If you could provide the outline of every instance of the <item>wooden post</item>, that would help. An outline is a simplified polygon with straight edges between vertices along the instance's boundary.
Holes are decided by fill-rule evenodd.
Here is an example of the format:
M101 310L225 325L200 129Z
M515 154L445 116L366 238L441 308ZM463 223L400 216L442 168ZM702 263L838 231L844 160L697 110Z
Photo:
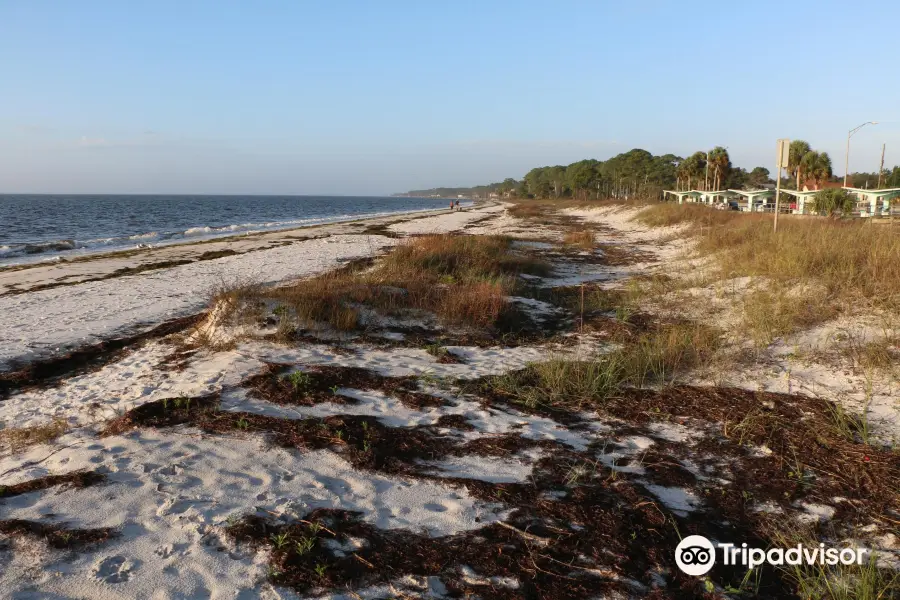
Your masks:
M776 187L775 210L773 231L777 232L778 217L780 198L781 176L782 152L782 145L779 139L777 160L776 179ZM751 196L751 207L754 199Z
M580 331L582 335L584 332L584 288L585 284L586 283L582 282L581 287L581 295L580 318Z

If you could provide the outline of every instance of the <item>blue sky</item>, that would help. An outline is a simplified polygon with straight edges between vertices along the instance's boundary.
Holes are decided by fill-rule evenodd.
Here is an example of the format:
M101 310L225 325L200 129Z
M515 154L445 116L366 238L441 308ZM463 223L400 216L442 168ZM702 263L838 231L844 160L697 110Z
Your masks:
M863 129L852 139L851 170L876 170L883 141L887 143L887 165L900 164L900 81L896 76L896 23L900 21L900 2L797 2L544 1L275 1L255 2L203 1L0 0L0 192L378 194L442 185L468 185L521 176L531 167L590 158L604 159L634 147L683 155L718 144L728 147L735 165L772 167L777 137L802 138L831 154L837 171L842 172L847 130L869 119L883 122Z

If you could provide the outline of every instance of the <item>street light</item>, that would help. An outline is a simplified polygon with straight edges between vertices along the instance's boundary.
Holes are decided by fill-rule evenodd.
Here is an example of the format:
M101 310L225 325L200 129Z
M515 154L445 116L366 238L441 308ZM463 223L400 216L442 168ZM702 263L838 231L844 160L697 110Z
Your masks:
M849 131L848 133L846 150L845 157L845 172L843 186L847 187L848 182L849 164L850 138L859 130L865 126L870 124L875 125L879 122L866 122Z

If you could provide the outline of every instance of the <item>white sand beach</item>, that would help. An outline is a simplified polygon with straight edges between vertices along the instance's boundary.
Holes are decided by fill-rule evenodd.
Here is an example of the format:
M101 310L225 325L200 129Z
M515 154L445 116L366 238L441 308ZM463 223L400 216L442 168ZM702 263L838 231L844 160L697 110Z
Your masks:
M441 543L494 525L533 548L546 543L544 529L532 534L506 522L517 508L496 486L524 486L538 479L548 460L566 465L563 490L543 492L541 503L577 493L579 480L593 481L604 471L604 483L624 494L638 490L657 513L702 520L709 502L698 490L710 480L726 490L743 477L727 460L708 456L700 443L710 429L690 416L642 425L590 412L580 414L578 424L532 406L492 403L465 386L488 377L563 357L586 360L608 351L611 346L596 332L570 331L547 339L512 344L446 344L444 359L413 339L415 329L286 343L267 337L274 330L237 338L228 347L190 347L187 333L142 341L98 366L12 391L0 404L0 431L64 424L65 432L48 442L8 447L0 452L0 523L26 522L65 528L41 537L8 534L0 546L0 596L17 598L297 598L447 597L449 583L437 572L375 577L374 584L336 589L326 584L301 592L278 582L287 575L272 570L276 532L251 545L228 532L249 515L288 528L318 509L354 511L362 524ZM241 253L123 276L0 295L0 369L65 355L66 352L113 336L127 335L208 309L212 290L223 283L252 282L277 286L331 270L357 258L379 256L408 237L432 233L509 234L554 246L562 234L555 226L537 226L510 215L507 204L488 204L457 212L374 223L386 224L384 235L365 230L372 223L323 226L311 231L269 233L265 240L240 240ZM603 265L602 252L559 255L544 285L618 284L630 277L688 261L689 241L673 238L678 229L649 229L633 224L634 209L577 210L568 215L603 227L597 236L640 257L629 264ZM320 443L309 434L295 447L272 440L316 423L326 428L362 426L388 436L425 435L443 454L372 466L344 442L344 428L331 443ZM352 382L333 385L329 397L309 404L279 404L261 395L249 382L280 368L284 382L294 372L355 368L390 382L357 389ZM164 409L214 397L220 420L105 431L110 424L162 400ZM595 577L619 590L603 597L642 597L655 589L663 590L675 574L651 569L641 582L633 571L593 564L588 557L579 576ZM797 386L812 396L833 391L837 381L845 382L842 399L852 406L865 382L839 375L831 365L809 363L792 369ZM469 590L511 592L523 583L516 576L493 574L486 564L461 565L453 571ZM868 405L882 432L898 432L896 389L887 381L878 386ZM92 472L102 479L84 487L63 485L3 497L3 491L51 475ZM66 275L66 265L0 274L7 290L51 283ZM782 390L786 366L729 375L738 388ZM140 263L141 257L105 258L71 265L81 277L88 265L97 276ZM866 543L896 561L900 548L895 537L875 522ZM315 551L331 548L328 561L354 556L351 542L364 549L369 542L339 535ZM564 311L538 299L519 299L539 323ZM689 479L667 480L655 474L671 453ZM775 509L830 516L844 500L834 498L823 509L800 504ZM102 532L103 541L77 548L64 531ZM405 377L417 377L417 405L390 386ZM198 249L170 247L164 251L178 257ZM237 424L226 431L214 429L234 416ZM580 532L576 521L556 525ZM316 527L336 527L324 516Z

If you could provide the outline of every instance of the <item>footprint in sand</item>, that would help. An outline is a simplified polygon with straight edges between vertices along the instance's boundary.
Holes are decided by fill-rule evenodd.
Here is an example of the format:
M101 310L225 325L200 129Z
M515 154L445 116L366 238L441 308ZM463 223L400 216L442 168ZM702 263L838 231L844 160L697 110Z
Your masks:
M100 562L94 570L94 574L97 579L105 583L114 584L127 581L131 575L131 569L126 558L122 556L111 556Z

